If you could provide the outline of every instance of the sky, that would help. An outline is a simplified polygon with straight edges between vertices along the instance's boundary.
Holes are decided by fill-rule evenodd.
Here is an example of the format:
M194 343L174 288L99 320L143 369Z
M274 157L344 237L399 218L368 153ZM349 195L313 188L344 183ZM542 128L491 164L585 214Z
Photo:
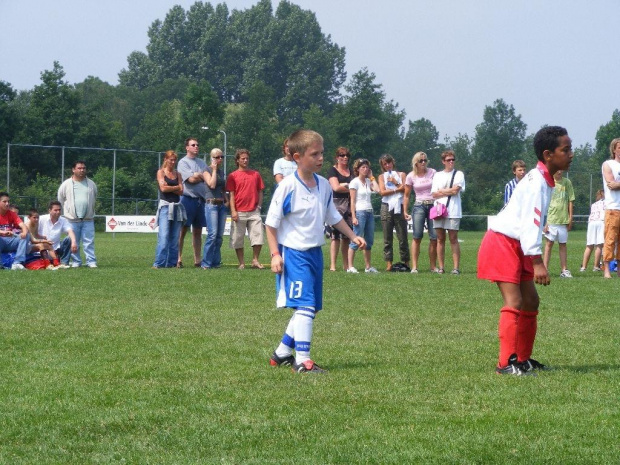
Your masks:
M425 117L435 125L443 138L462 134L475 135L475 127L482 122L484 109L500 98L512 105L527 125L528 135L546 124L566 126L575 147L588 143L594 144L597 129L610 120L614 110L620 107L620 59L616 40L620 0L521 0L517 1L477 0L291 0L302 8L314 11L324 33L346 50L346 69L349 77L364 67L374 73L386 96L406 112L405 123ZM118 72L127 66L127 57L133 50L146 51L148 29L154 20L163 18L176 3L187 10L196 1L176 0L0 0L0 16L3 20L0 41L0 80L7 81L17 90L31 89L39 83L41 71L52 69L54 60L60 62L70 83L82 82L87 76L95 76L111 84L118 84ZM257 0L228 0L229 10L250 8ZM275 11L280 0L271 0Z

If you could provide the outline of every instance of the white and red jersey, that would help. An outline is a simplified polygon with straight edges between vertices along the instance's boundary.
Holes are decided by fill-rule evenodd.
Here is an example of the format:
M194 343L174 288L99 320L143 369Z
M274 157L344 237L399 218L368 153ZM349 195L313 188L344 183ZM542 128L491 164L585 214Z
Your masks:
M494 231L520 241L521 248L525 256L536 256L542 254L542 232L555 183L547 168L543 163L539 162L535 168L528 172L524 178L518 183L508 203L490 223L489 228Z

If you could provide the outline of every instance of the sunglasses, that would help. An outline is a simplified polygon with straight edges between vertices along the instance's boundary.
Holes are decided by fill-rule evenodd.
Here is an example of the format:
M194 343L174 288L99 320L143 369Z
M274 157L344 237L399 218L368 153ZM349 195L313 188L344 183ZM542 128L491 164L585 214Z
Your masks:
M190 146L194 147L198 147L200 145L198 144L190 144Z
M338 157L343 158L350 158L350 155L348 154L339 154Z
M419 163L427 163L428 160L426 159L421 159L420 158Z
M215 159L221 159L224 157L220 156L215 156L211 158Z
M453 158L449 158L451 159L445 159L445 162L453 162L456 160Z

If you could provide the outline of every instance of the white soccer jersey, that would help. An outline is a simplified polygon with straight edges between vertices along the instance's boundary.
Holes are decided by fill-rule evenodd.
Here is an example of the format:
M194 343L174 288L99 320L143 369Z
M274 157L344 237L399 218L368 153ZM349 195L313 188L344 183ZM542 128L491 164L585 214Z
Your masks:
M295 171L293 175L285 177L275 190L266 218L265 224L276 229L279 243L290 248L303 251L314 247L321 246L325 243L324 228L325 223L332 225L337 223L342 219L333 202L331 186L326 179L315 174L316 186L311 188L304 183Z
M555 182L543 163L539 162L517 185L508 203L490 223L490 229L520 241L521 247L525 256L542 255L542 232Z

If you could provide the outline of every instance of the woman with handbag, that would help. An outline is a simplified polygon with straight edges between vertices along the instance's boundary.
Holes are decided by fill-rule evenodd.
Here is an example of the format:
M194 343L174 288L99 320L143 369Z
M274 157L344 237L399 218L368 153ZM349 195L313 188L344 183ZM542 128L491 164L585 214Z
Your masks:
M434 227L433 221L430 217L430 210L434 203L431 193L431 189L433 180L436 170L428 167L428 155L423 152L417 152L412 159L412 166L413 170L407 175L405 183L404 205L405 217L407 221L412 220L413 239L411 245L411 273L418 273L418 262L420 251L420 247L425 225L427 229L429 238L429 255L431 272L438 273L437 262L437 236ZM409 200L412 190L415 194L415 200L411 215L407 214L408 210Z
M436 204L431 208L430 216L434 221L434 225L437 236L437 251L439 266L438 273L444 274L446 230L450 242L453 260L453 267L452 274L460 275L460 246L458 240L458 232L462 215L461 198L461 192L465 192L465 181L463 172L455 170L455 153L451 150L441 153L441 160L445 170L436 173L432 181L431 194Z

